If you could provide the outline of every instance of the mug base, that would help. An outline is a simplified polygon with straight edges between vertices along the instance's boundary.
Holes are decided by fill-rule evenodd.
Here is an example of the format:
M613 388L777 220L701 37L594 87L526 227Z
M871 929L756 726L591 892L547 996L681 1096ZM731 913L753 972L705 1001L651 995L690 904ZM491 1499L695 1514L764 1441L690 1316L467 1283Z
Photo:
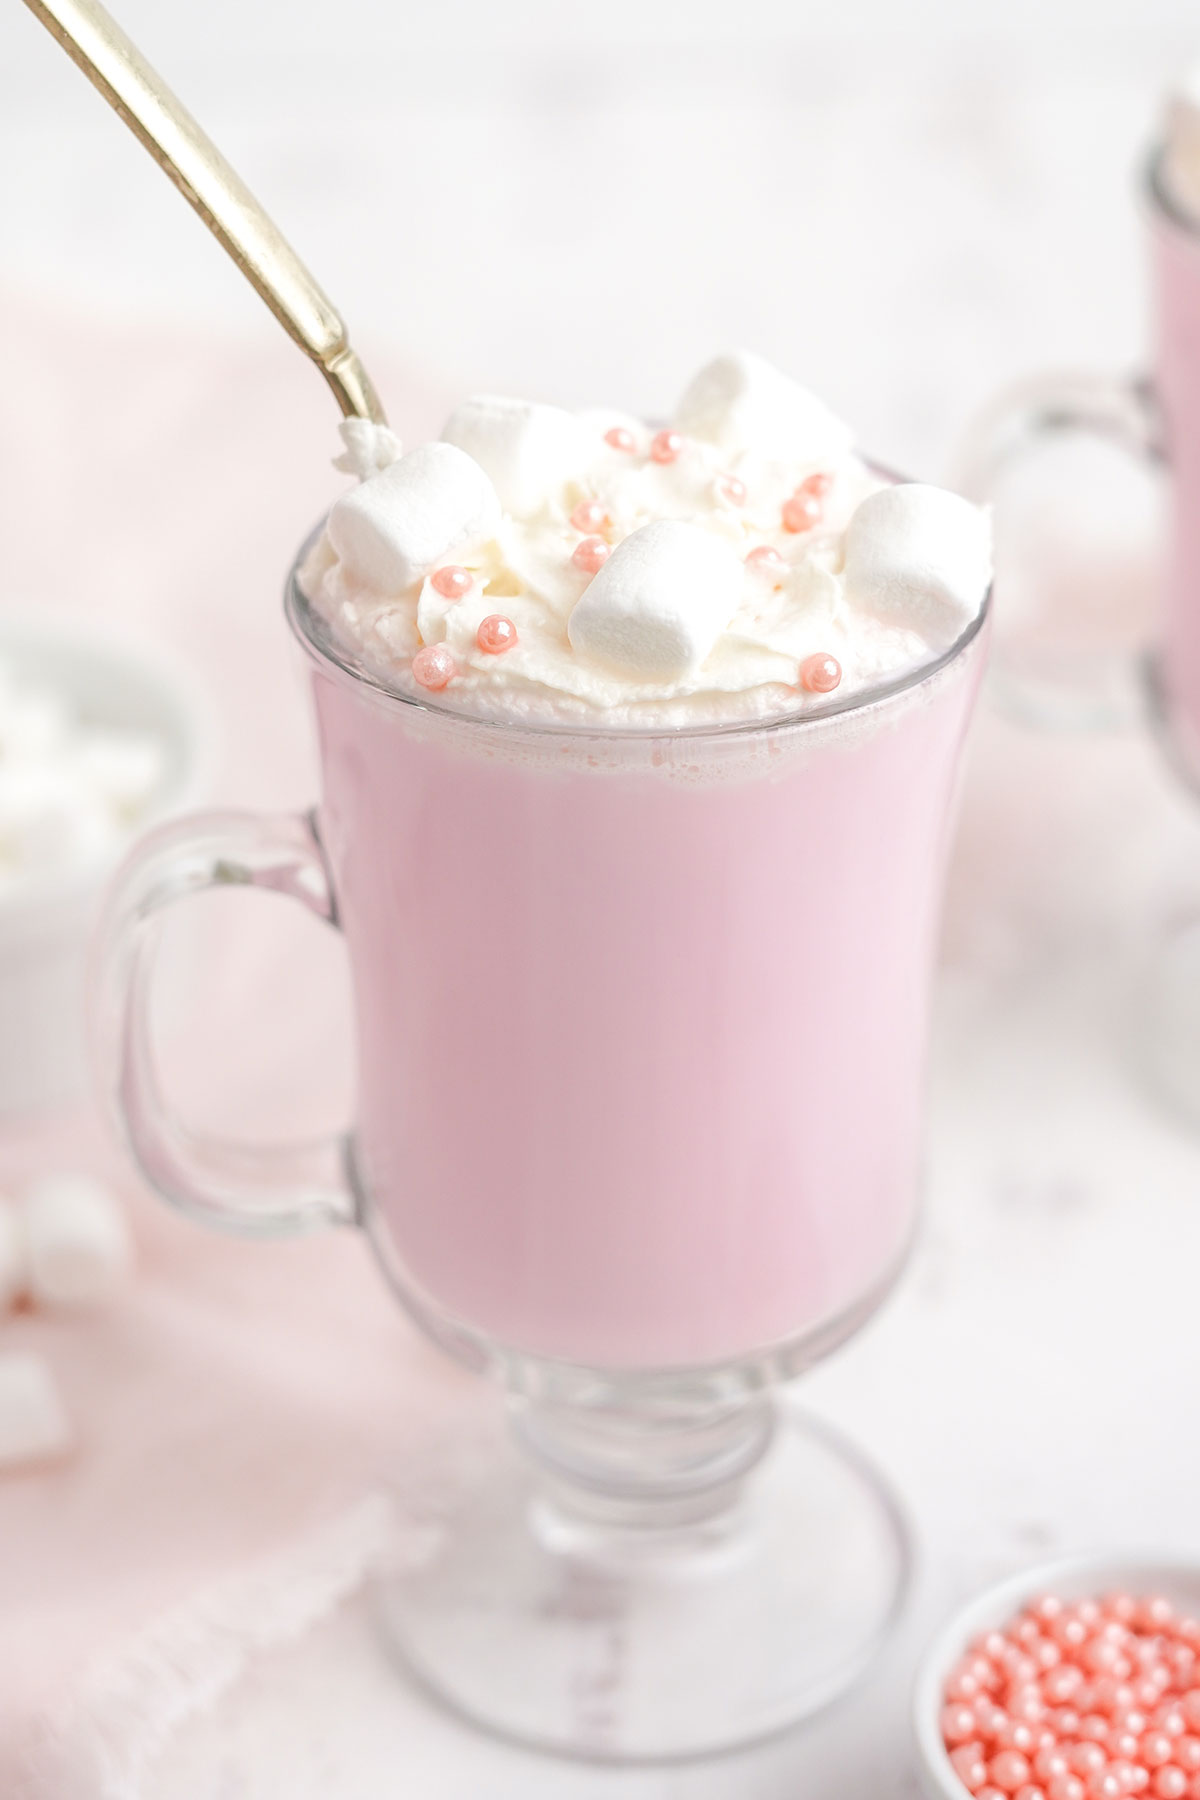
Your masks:
M456 1714L494 1734L552 1754L605 1763L654 1762L717 1755L782 1731L833 1702L866 1670L898 1615L912 1564L908 1535L895 1502L879 1474L829 1429L785 1410L755 1466L703 1500L669 1501L655 1520L644 1507L590 1506L505 1442L449 1506L423 1560L378 1584L378 1611L384 1636L410 1676Z

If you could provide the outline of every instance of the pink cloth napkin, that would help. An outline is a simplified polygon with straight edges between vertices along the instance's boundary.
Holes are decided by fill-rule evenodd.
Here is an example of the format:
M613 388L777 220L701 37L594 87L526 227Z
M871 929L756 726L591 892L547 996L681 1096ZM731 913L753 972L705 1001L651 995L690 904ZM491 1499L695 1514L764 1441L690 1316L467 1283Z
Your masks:
M33 1348L49 1360L79 1432L78 1450L59 1467L0 1476L0 1796L33 1792L33 1766L77 1686L104 1655L212 1583L334 1517L370 1487L420 1425L457 1404L470 1386L406 1324L361 1243L349 1232L274 1246L212 1239L152 1201L90 1106L0 1134L0 1189L11 1190L33 1172L83 1167L109 1180L128 1204L138 1244L137 1274L122 1299L89 1317L26 1313L0 1319L0 1349ZM221 746L210 788L214 801L278 809L304 806L316 796L305 697L279 604L292 552L338 488L336 410L319 377L265 317L251 321L245 342L224 343L164 330L149 342L118 318L102 322L11 295L0 299L0 330L22 353L10 360L0 430L0 489L6 496L3 604L115 622L174 652L196 675L216 715ZM196 1005L177 1013L165 1048L173 1082L196 1117L254 1134L304 1126L314 1108L334 1124L349 1092L344 976L333 936L273 899L239 896L209 904L179 949L181 989ZM409 438L435 431L441 410L424 386L385 368L377 373Z

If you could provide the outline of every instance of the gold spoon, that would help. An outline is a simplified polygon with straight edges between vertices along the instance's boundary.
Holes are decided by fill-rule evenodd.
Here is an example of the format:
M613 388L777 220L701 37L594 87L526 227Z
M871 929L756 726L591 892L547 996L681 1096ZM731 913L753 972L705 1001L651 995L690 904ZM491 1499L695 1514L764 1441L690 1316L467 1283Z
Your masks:
M385 413L371 381L349 342L343 320L288 243L224 157L97 0L25 0L27 4L139 139L198 213L297 344L319 365L344 415L385 423Z

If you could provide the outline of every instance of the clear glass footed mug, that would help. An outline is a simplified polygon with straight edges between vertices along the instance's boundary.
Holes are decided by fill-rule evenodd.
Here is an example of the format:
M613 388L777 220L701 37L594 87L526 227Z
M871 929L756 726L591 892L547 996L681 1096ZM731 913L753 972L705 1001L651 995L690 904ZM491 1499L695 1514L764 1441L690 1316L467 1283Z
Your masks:
M386 1628L416 1675L475 1721L548 1748L615 1759L700 1754L774 1731L830 1699L863 1668L895 1612L908 1558L896 1510L875 1474L827 1432L776 1413L766 1390L845 1339L873 1310L900 1268L914 1227L928 1003L955 770L984 660L981 620L934 665L878 691L776 723L651 732L489 724L392 691L336 644L292 579L287 614L310 664L324 791L311 817L200 814L147 837L117 880L97 956L98 1014L107 1077L135 1158L162 1196L201 1222L262 1236L338 1223L363 1227L400 1299L445 1347L500 1376L514 1429L479 1484L465 1489L425 1563L381 1592ZM146 1016L160 913L202 888L233 882L289 893L344 933L353 983L358 1059L357 1121L345 1139L280 1152L203 1140L174 1120L156 1081Z
M997 634L994 662L1001 693L1025 716L1047 724L1107 724L1122 721L1132 708L1149 722L1171 767L1194 793L1200 795L1200 223L1173 201L1164 146L1150 159L1144 185L1154 323L1153 374L1148 378L1039 376L1000 396L969 437L960 460L960 486L976 500L987 500L1011 470L1060 433L1103 438L1128 453L1135 464L1165 476L1167 517L1162 574L1144 641L1114 640L1101 602L1085 580L1061 581L1049 601ZM1165 920L1130 1005L1131 1043L1139 1074L1174 1112L1200 1130L1200 909L1175 902ZM1001 618L1008 606L1001 558Z
M973 500L988 501L1022 461L1065 434L1079 434L1115 445L1152 473L1166 472L1168 511L1165 566L1148 642L1130 642L1130 625L1141 630L1140 620L1113 624L1110 599L1065 573L1047 599L1016 608L1018 616L998 630L994 662L1000 692L1016 710L1037 723L1087 726L1120 723L1146 703L1171 759L1193 787L1200 787L1200 223L1179 208L1171 196L1165 147L1151 158L1143 184L1154 323L1152 375L1108 377L1053 373L1033 376L997 398L970 431L958 457L958 484ZM1001 619L1009 604L1001 581Z

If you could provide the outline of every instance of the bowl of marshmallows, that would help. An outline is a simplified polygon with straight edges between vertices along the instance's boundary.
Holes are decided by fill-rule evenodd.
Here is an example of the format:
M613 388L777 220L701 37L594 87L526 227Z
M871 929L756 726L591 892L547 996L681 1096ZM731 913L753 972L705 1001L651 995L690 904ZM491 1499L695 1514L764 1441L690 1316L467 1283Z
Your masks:
M106 883L130 841L149 825L195 798L204 734L200 713L188 680L153 657L110 636L0 613L0 1116L9 1118L77 1099L87 1087L86 976L88 941Z

